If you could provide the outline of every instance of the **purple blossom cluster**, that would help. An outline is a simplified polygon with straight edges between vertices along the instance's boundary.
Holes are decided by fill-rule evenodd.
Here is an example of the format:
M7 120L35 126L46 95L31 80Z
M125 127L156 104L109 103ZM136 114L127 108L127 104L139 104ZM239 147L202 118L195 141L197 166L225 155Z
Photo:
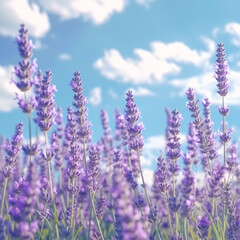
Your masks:
M129 90L126 94L126 103L122 114L120 110L115 110L115 131L110 128L110 118L103 108L100 113L103 134L98 142L92 142L91 124L88 119L87 100L83 93L83 83L77 70L69 84L73 91L73 103L67 110L66 118L53 99L56 88L52 83L52 74L50 70L46 71L44 77L35 60L31 60L33 53L33 43L28 38L28 31L22 24L16 41L21 59L14 72L17 79L12 80L23 95L17 94L16 99L21 110L28 115L28 127L19 122L12 139L0 139L1 190L0 239L63 239L68 240L107 239L131 240L164 239L179 240L200 239L235 240L240 239L240 183L238 145L230 139L231 130L226 129L225 117L231 112L225 103L229 85L227 77L228 67L225 57L225 49L222 43L218 44L215 77L217 81L218 92L222 99L223 105L218 107L219 113L223 119L222 128L219 132L220 139L214 131L211 116L211 105L208 97L202 100L203 115L194 90L190 88L186 91L187 105L193 119L189 124L186 149L181 148L181 113L176 109L171 112L167 109L166 146L159 145L162 154L157 158L152 187L148 186L142 165L142 157L144 153L143 124L140 120L140 112L135 102L133 92ZM40 135L44 133L44 142L39 135L32 143L31 124L33 118ZM29 138L24 142L23 128L29 129ZM34 94L29 97L26 93L34 86Z

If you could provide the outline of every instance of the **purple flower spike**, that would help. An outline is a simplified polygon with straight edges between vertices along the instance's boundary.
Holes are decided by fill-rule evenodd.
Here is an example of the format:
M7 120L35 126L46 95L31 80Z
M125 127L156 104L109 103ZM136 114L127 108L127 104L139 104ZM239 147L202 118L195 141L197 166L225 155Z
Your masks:
M180 203L179 199L175 198L177 197L173 197L168 199L168 203L170 208L173 212L177 212L180 207Z
M170 186L168 183L168 178L166 168L166 164L164 159L161 155L158 159L158 163L157 166L158 166L157 170L155 174L155 183L156 185L162 193L167 193Z
M107 204L107 201L105 197L100 197L98 201L97 202L97 207L96 212L98 220L101 220L102 219L104 214L104 210Z
M223 42L218 44L217 55L216 54L217 58L215 65L216 70L214 76L215 78L218 82L217 86L219 90L218 91L219 95L223 97L227 95L229 86L229 83L227 78L228 70L228 65L226 60L225 59L225 51Z
M114 157L115 164L114 169L112 191L111 191L114 202L115 218L114 226L115 234L114 239L118 240L123 239L134 239L143 240L148 239L147 234L144 228L143 222L140 220L141 218L140 212L131 199L131 192L129 187L127 183L122 175L122 169L120 164L121 160L121 153L119 149L113 153L115 153L115 159Z
M15 135L12 138L12 140L8 139L6 142L5 147L5 151L7 155L5 157L5 162L6 164L4 169L3 172L4 177L8 177L12 176L14 168L13 167L13 166L16 162L17 161L21 150L23 139L23 123L19 123L16 127Z
M144 128L143 123L137 123L140 117L140 111L138 110L134 101L133 95L132 91L129 90L126 94L127 97L126 100L125 118L127 123L127 128L130 138L130 147L136 151L141 151L144 145L144 141L142 136L141 133Z
M49 69L46 73L46 75L42 80L41 88L40 93L36 98L38 103L37 110L37 118L34 119L42 131L46 132L50 129L54 122L55 112L53 96L55 91L56 93L56 89L55 85L50 85L52 73L51 73Z
M22 59L19 63L19 66L15 66L15 74L19 80L19 82L18 83L15 79L11 79L15 84L20 90L20 91L25 92L29 90L32 86L34 83L33 75L36 69L37 65L35 59L33 62L30 60L32 56L32 52L33 46L32 41L28 39L28 31L25 27L23 23L19 32L20 33L16 40L16 41L18 45L19 53Z
M90 190L94 192L98 189L99 185L99 152L96 146L92 145L90 150L89 153L89 159L88 172L88 176L89 186Z
M129 168L125 168L124 170L124 174L127 181L128 182L129 182L133 190L135 190L138 185L136 181L135 180L134 176L133 175L133 171L128 169Z
M225 117L229 114L230 110L226 105L222 107L218 106L219 113L223 116Z
M19 107L21 108L24 113L29 113L29 114L33 112L37 105L37 102L34 96L31 96L28 100L24 100L24 99L19 97L17 93L16 94L16 98L15 98L18 102Z
M218 133L222 142L225 143L226 143L231 139L230 135L233 133L233 129L231 128L230 127L229 131L223 133L220 129L218 132Z
M30 146L30 144L29 143L24 145L23 145L22 149L26 155L32 156L36 155L39 151L40 141L38 140L37 139L36 143L35 143Z
M211 223L207 216L204 216L198 220L197 224L200 231L200 233L199 234L202 239L204 239L208 234L208 230L211 224Z
M179 170L179 168L177 162L178 158L180 158L181 154L180 146L181 146L180 142L180 138L178 136L180 133L179 126L180 128L180 121L182 118L180 113L175 109L172 113L169 122L169 131L171 135L172 136L168 138L167 143L167 156L170 161L169 166L169 171L174 175L176 175Z
M230 172L235 169L238 164L237 160L238 158L238 148L236 143L235 143L233 144L232 144L229 150L229 155L227 161L227 170Z
M83 139L88 142L90 142L90 135L91 133L90 129L91 123L87 120L87 116L88 114L87 109L85 106L85 105L87 102L86 98L83 96L82 81L80 77L80 74L77 70L74 74L74 77L70 83L71 87L75 94L74 95L74 100L73 105L76 107L77 111L75 112L76 118L76 122L78 123L79 127L79 133L78 133L81 139Z

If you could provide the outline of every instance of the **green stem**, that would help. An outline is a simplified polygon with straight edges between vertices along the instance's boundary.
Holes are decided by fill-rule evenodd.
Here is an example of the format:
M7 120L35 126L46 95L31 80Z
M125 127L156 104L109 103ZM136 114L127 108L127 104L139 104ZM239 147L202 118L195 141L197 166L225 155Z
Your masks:
M223 204L223 232L225 236L226 227L225 220L226 207L225 204L225 197L223 196L224 199ZM226 166L226 144L224 141L223 146L224 162L224 166ZM225 116L223 116L223 134L224 134L226 129L225 128ZM224 102L224 98L222 95L222 105L224 108L225 104ZM224 190L226 186L226 179L224 176Z
M90 239L90 234L91 226L92 212L92 204L90 207L89 223L88 228L88 236L87 234L88 238L86 239Z
M60 188L62 191L62 168L60 168L59 171L59 180ZM66 208L65 201L62 194L61 195L61 199L63 207L64 212L66 212Z
M138 162L141 178L142 182L145 195L145 196L147 200L148 205L152 216L154 216L153 210L152 209L150 201L146 188L146 186L144 178L142 169L140 161L140 154L138 150L137 152ZM155 227L158 238L161 239L161 238L157 224L156 225L156 220L154 220L154 227Z
M92 194L89 192L89 194L90 198L93 211L93 213L94 213L97 225L99 231L101 236L101 239L104 240L103 234L102 231L100 224L100 222L97 217L96 210L95 208Z
M6 178L5 179L4 188L2 200L1 209L1 216L3 217L4 202L5 200L7 185L8 181L8 177Z
M87 169L87 165L86 154L86 149L85 138L83 138L82 141L83 141L83 145L84 157L83 156L84 160L84 165L85 171Z
M30 148L32 151L32 140L31 125L31 113L29 113L28 116L28 120L29 134L29 140ZM29 163L30 165L32 156L30 153L30 158Z
M70 227L71 225L71 229L72 239L74 235L74 220L73 216L74 204L74 199L75 195L73 192L72 196L72 200L71 213L71 223ZM72 179L72 184L74 188L74 179Z
M50 190L52 202L53 210L54 210L54 214L55 226L57 239L59 239L58 223L56 222L58 221L57 216L57 211L55 203L55 197L53 191L53 185L51 171L51 162L49 161L47 161L48 165L49 180ZM47 131L44 132L45 138L45 142L46 150L47 152L47 146L48 142Z
M173 230L171 220L170 210L169 209L168 202L166 202L167 211L168 215L168 219L171 232L172 236L173 234ZM168 197L167 193L165 193L166 201L168 201Z
M40 234L39 239L41 239L43 229L44 225L44 220L46 219L43 218L41 226ZM44 212L45 215L46 207L47 202L45 202L44 209L43 213Z
M188 218L184 217L184 230L185 240L188 240L188 236L187 225L187 219Z
M175 234L176 232L176 238L178 238L178 214L179 213L175 212L175 219L176 225L176 229ZM174 173L172 177L173 179L173 193L174 199L176 197L175 182L175 175Z

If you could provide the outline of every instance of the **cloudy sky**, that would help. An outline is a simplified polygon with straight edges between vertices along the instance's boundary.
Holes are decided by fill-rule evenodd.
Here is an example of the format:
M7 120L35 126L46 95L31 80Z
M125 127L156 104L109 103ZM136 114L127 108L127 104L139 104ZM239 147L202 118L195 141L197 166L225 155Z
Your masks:
M220 98L216 93L216 81L213 77L216 47L219 42L224 42L230 72L229 76L231 87L225 102L230 106L231 112L227 120L235 130L234 134L237 139L240 134L238 117L240 102L240 27L239 10L240 4L238 0L225 1L221 0L201 1L185 0L181 1L169 0L64 0L0 0L0 133L8 137L14 133L15 124L19 121L26 121L25 117L17 107L14 98L16 89L10 83L14 65L20 60L15 41L21 22L29 29L29 34L35 45L34 54L39 67L44 72L49 69L53 72L53 82L58 88L55 98L57 105L63 109L65 119L67 107L72 104L73 94L69 85L75 71L81 71L84 90L84 95L88 98L89 119L92 123L93 137L96 142L99 138L102 132L99 113L102 108L108 112L112 128L114 128L114 111L117 107L123 113L125 102L125 92L129 89L133 89L136 102L142 114L142 120L145 126L144 134L146 147L149 151L149 156L152 150L158 151L164 146L164 135L166 119L165 114L165 106L172 111L176 107L182 114L183 118L181 131L187 134L187 127L191 118L186 106L185 90L189 87L194 88L200 101L207 96L212 103L212 117L215 122L215 130L219 129L221 122L221 118L218 113L217 106L220 102Z

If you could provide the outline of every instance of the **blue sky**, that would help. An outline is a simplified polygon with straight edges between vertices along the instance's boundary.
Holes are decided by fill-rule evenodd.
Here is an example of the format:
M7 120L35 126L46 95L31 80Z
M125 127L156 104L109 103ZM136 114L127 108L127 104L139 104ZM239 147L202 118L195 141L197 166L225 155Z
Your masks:
M239 10L240 4L238 0L225 1L221 0L203 1L186 0L182 1L140 0L41 0L37 1L21 0L0 0L0 133L8 137L13 134L15 126L18 121L26 122L26 118L17 107L13 99L15 90L14 86L9 84L13 67L20 59L15 41L21 23L25 24L35 45L34 54L40 69L44 72L49 69L53 72L53 82L58 88L55 98L58 106L62 108L66 120L66 108L72 104L73 94L69 84L76 70L81 72L84 90L84 95L88 98L89 119L92 123L93 138L96 142L102 133L100 115L100 110L104 109L108 112L112 129L114 128L114 111L116 107L123 112L125 104L125 92L129 89L133 89L135 96L135 100L142 114L142 120L145 126L144 134L146 148L149 152L158 151L163 147L163 137L166 125L165 106L172 110L176 108L183 114L182 132L186 134L188 124L191 119L190 114L186 107L186 98L184 92L189 87L193 87L201 101L206 95L212 103L212 117L215 122L215 131L220 127L221 118L216 108L220 102L220 98L217 94L216 80L213 78L216 46L218 42L224 41L230 74L229 78L231 86L230 91L226 98L226 102L230 107L231 112L227 120L235 130L233 138L238 139L240 134L238 118L240 99L240 27Z

